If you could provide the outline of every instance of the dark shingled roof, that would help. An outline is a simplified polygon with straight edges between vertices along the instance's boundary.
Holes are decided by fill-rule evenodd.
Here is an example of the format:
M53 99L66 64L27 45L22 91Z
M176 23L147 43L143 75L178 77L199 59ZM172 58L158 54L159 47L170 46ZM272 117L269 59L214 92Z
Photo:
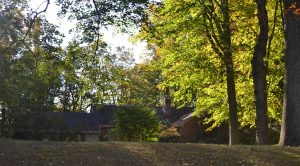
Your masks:
M104 105L100 108L91 110L91 113L79 112L46 112L46 115L53 118L63 120L61 121L65 122L68 127L73 129L77 128L84 131L98 131L100 125L107 126L112 126L113 124L113 116L115 111L122 109L122 106L110 105ZM179 109L173 108L171 108L171 124L179 119L184 115L192 112L194 108L188 107L184 107ZM166 118L161 108L157 107L153 109L157 111L159 117L161 120L165 120Z
M194 108L192 107L186 107L178 108L172 107L171 109L171 113L170 122L172 123L176 121L186 114L189 113L193 112ZM157 112L160 119L163 120L167 119L167 118L163 111L161 107L157 107L155 108L154 108Z
M193 116L193 113L192 113L188 113L184 115L183 116L173 123L172 122L171 127L183 127L185 123L186 123L195 116Z
M62 120L69 128L75 129L77 128L84 131L98 131L99 129L99 125L111 125L112 123L111 121L106 114L106 112L85 113L83 112L47 112L46 115L53 118Z
M177 109L175 108L171 108L171 123L175 122L176 121L182 117L183 116L189 113L192 113L194 109L195 108L189 107L184 107Z
M185 114L193 112L194 108L192 107L184 107L177 109L179 108L172 107L171 110L171 119L170 117L171 123L172 123L176 121L181 118ZM91 112L99 112L104 115L112 121L113 119L113 115L115 110L122 109L123 106L109 105L103 105L101 108L95 109ZM159 117L159 119L164 120L167 118L163 112L162 108L160 107L153 107L154 110L156 110Z

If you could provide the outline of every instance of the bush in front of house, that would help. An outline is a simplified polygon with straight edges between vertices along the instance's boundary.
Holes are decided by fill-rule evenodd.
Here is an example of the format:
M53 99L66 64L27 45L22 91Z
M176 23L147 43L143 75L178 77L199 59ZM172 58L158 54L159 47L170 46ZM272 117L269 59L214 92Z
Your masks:
M42 139L46 136L45 130L51 128L51 121L45 116L39 112L18 112L13 115L13 119L11 125L12 138L19 139L25 139L25 140L29 139L34 140L44 140Z
M44 140L44 139L56 141L79 141L82 136L79 125L74 128L70 128L62 118L56 117L50 117L45 115L45 113L39 112L19 112L14 114L13 119L11 126L11 133L12 133L11 137L15 139L30 140Z
M137 142L152 141L157 141L158 139L158 135L160 131L160 123L157 117L156 111L148 107L140 106L127 106L122 109L115 112L114 125L115 128L112 130L112 136L113 140L120 141L133 141Z
M158 138L159 142L180 142L180 132L179 134L176 128L169 128L164 130L159 134Z

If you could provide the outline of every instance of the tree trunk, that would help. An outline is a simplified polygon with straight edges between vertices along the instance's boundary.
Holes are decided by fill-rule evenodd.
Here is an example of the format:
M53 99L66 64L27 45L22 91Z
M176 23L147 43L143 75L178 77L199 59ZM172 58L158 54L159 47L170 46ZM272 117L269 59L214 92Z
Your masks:
M232 52L231 35L230 22L229 5L227 0L222 0L221 3L222 3L223 21L223 26L222 24L223 30L222 38L224 45L224 59L226 68L227 90L228 99L229 111L229 145L239 144L240 143L238 126L239 127L237 115L237 106L236 93L234 73L232 56Z
M229 145L233 145L238 144L240 143L239 136L239 132L238 128L239 124L238 125L237 110L236 92L235 85L234 74L232 58L233 57L229 58L230 55L228 55L228 60L226 64L226 70L227 88L228 101L229 109Z
M229 5L228 0L220 0L220 2L218 5L221 12L221 18L214 18L219 15L213 13L215 9L210 7L214 6L212 1L209 1L213 4L209 7L204 3L203 3L205 11L204 19L207 19L210 24L204 24L207 36L208 39L214 51L222 60L225 65L226 71L227 91L229 111L229 145L240 144L239 133L239 126L237 114L237 104L236 95L235 80L233 63L232 54L231 32L230 25L230 18ZM214 28L214 23L216 26L216 31ZM215 35L216 32L220 35Z
M285 76L286 83L284 99L283 115L279 145L284 145L295 146L300 145L300 46L300 16L298 11L300 10L300 2L293 0L284 0L285 6L285 31L286 49L285 53L286 71Z
M171 102L170 91L169 87L166 87L163 101L162 109L165 117L168 121L169 122L171 123Z
M267 113L267 102L266 79L266 67L264 62L264 58L266 54L266 50L268 39L268 17L266 7L266 0L257 0L258 16L259 21L260 31L254 50L254 55L252 61L252 70L254 85L255 100L256 112L256 140L258 145L267 144L268 142L268 136Z
M0 128L1 132L0 130L0 136L2 137L7 135L6 130L7 132L6 126L7 128L6 123L6 111L3 107L1 110L0 108L1 112L1 121Z

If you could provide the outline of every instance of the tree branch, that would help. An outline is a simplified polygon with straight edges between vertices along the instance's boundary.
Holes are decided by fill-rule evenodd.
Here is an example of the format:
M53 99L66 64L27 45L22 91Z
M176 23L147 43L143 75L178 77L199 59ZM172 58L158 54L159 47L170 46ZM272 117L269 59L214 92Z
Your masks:
M283 7L284 9L282 2L283 4L282 0L279 0L281 14L282 24L282 32L284 32L285 21L284 16L284 11Z
M214 40L214 38L210 32L209 33L209 28L206 23L206 20L204 24L205 30L205 32L208 39L210 43L212 48L217 55L224 61L225 60L224 55L222 51L222 49L218 48L218 46L215 42L219 40ZM204 18L205 20L207 15L205 14L204 14Z
M33 17L31 21L30 19L30 23L28 28L25 34L22 38L23 39L12 41L9 45L9 47L8 47L2 52L5 53L9 50L10 50L13 45L15 45L15 44L20 42L24 44L25 42L26 37L27 37L31 30L35 21L40 14L46 12L50 3L50 0L46 0L48 1L44 1L47 2L45 8L42 10L38 12L36 11L40 8L39 7L33 12L34 16ZM25 45L27 49L29 47ZM32 50L28 50L31 52L32 52Z
M258 34L257 33L253 28L252 26L249 26L250 30L255 34L256 38L258 38Z
M206 17L207 19L210 23L210 27L211 31L210 35L211 37L215 42L214 42L218 47L220 50L224 50L224 48L222 44L215 33L214 25L215 25L213 21L214 20L213 17L215 16L209 15L209 12L205 12ZM220 35L220 32L217 27L218 34L219 33ZM209 29L208 26L207 29Z
M279 2L281 0L276 0L275 10L273 18L273 24L271 33L269 38L268 47L267 54L267 58L269 58L271 50L272 39L273 39L275 31L277 19L277 13Z
M95 52L95 57L96 55L98 50L100 37L100 31L99 33L101 25L100 19L101 20L100 12L97 5L95 0L92 1L94 6L95 6L95 9L97 17L98 20L96 20L97 22L97 38Z
M211 20L213 20L216 26L218 33L221 34L223 33L223 29L222 28L220 19L216 16L215 10L213 2L210 3L212 3L212 7L210 8L207 6L205 6L205 10L207 13L208 14L209 14Z
M50 0L47 0L47 1L46 5L44 9L38 12L36 11L32 12L35 14L31 22L30 23L30 24L26 33L23 38L24 41L25 39L28 35L30 31L31 30L34 23L38 16L42 13L46 12L50 3Z

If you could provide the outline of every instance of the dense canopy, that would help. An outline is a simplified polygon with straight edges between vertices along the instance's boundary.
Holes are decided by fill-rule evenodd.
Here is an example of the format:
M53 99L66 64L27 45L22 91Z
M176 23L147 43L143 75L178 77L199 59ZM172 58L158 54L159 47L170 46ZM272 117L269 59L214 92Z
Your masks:
M34 10L26 0L0 0L0 88L1 136L9 136L11 123L19 112L63 111L88 112L91 107L106 104L126 105L163 106L164 100L169 99L173 107L195 107L194 115L199 117L205 115L203 123L208 124L208 131L225 124L229 124L230 144L239 144L239 133L246 128L256 128L257 144L267 144L270 131L279 134L281 125L281 145L300 145L299 126L300 120L299 99L298 62L299 32L295 29L299 28L299 4L294 0L257 1L211 0L166 0L158 1L136 0L91 0L87 1L69 0L49 0L41 2L40 8ZM147 41L148 59L138 64L134 61L133 50L123 47L114 49L103 40L103 28L113 26L125 33L131 33L133 39ZM75 36L66 46L61 45L66 36L59 31L59 27L45 19L49 5L55 3L59 10L58 17L76 21ZM131 29L135 29L139 32L133 35Z

